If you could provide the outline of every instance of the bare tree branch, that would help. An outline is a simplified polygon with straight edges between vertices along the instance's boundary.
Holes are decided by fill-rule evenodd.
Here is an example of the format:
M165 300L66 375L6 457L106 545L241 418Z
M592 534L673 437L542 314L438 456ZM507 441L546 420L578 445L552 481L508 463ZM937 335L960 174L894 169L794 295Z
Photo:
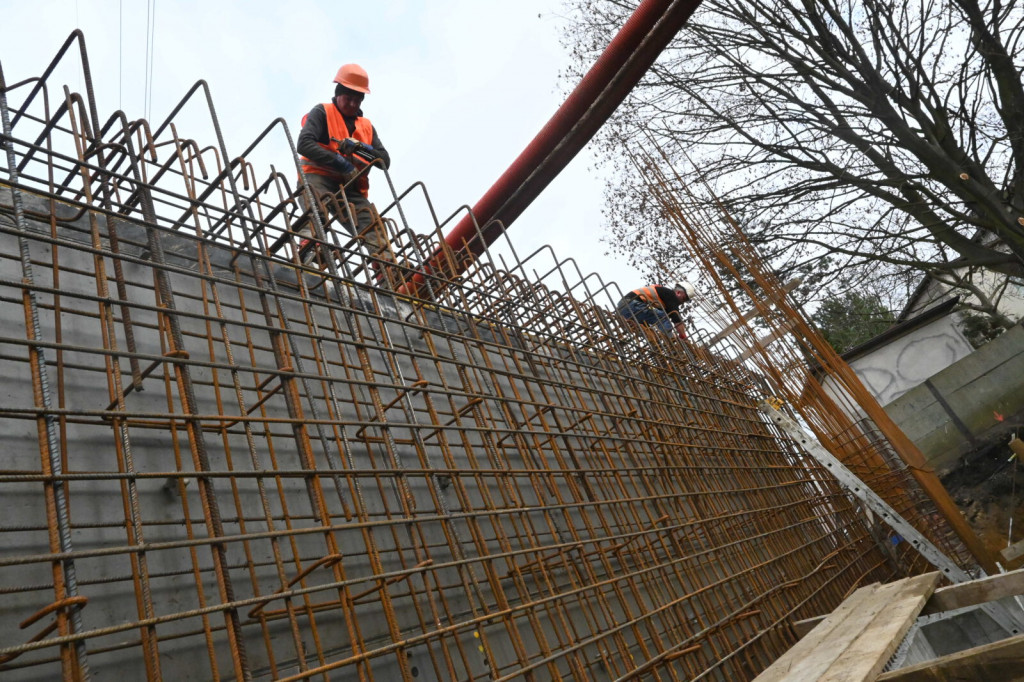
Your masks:
M940 269L951 282L984 270L1024 278L1024 99L1020 63L1024 25L1024 8L994 0L704 0L702 6L605 130L601 139L618 180L609 189L613 248L655 254L666 247L657 237L660 224L656 202L643 202L641 181L629 162L649 134L691 190L706 182L783 271L819 272L816 284L850 282L862 276L836 268L854 268L895 278L906 267L926 274ZM636 5L634 1L572 0L578 30L569 37L582 66ZM985 305L995 312L996 296Z

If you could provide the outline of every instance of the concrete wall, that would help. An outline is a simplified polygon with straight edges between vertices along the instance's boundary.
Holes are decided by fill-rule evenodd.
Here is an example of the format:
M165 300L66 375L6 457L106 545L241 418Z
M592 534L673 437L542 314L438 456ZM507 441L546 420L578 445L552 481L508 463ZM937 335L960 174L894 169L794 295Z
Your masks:
M987 436L1004 429L1007 421L1024 412L1024 328L1018 325L966 357L940 371L885 406L886 411L917 445L940 474L954 468L962 456L983 444ZM996 413L1005 417L1002 422L995 417Z
M662 661L667 677L728 681L749 678L787 647L787 618L830 611L857 581L885 579L892 571L842 494L827 480L815 482L767 427L746 384L676 362L660 364L650 343L631 346L634 362L607 350L600 354L520 326L529 312L479 315L409 302L340 280L326 299L320 273L161 230L167 264L159 265L142 224L25 198L32 218L24 230L0 209L0 353L4 381L0 382L0 657L3 682L59 679L64 671L54 639L29 642L47 623L19 626L55 602L57 561L75 569L86 654L95 679L233 680L233 669L274 679L320 665L336 666L321 679L616 679L661 652L686 646L686 657ZM47 501L52 454L64 463L67 521L59 523ZM30 367L28 347L41 348L51 406L43 407ZM39 330L25 323L24 291L35 296ZM171 318L180 326L183 353L167 354ZM70 532L62 559L54 558L56 528ZM168 279L168 301L154 293L155 273ZM307 293L296 288L297 275L320 287ZM30 277L17 256L24 245L32 264ZM525 307L525 297L509 295L500 302ZM246 659L232 665L232 649L244 649ZM132 384L132 359L140 364L138 384ZM559 327L582 323L567 312Z

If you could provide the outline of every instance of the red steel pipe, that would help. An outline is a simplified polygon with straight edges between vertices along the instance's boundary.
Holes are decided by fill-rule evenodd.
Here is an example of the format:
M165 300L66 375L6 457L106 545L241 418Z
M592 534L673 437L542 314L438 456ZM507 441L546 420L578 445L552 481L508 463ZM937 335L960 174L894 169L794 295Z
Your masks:
M572 93L513 163L447 236L445 240L451 251L440 249L426 263L423 272L453 276L462 272L473 256L479 255L511 224L588 142L635 86L697 7L701 0L643 0ZM400 291L415 294L424 280L423 274L416 274Z

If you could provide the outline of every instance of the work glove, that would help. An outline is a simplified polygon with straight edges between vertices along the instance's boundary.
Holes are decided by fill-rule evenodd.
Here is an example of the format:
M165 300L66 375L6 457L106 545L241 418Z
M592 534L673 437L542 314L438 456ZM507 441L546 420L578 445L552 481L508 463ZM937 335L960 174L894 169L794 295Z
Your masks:
M331 164L333 169L346 176L356 173L356 169L352 162L340 154L336 154Z
M338 149L341 155L350 155L358 148L360 143L353 138L345 138L338 143Z

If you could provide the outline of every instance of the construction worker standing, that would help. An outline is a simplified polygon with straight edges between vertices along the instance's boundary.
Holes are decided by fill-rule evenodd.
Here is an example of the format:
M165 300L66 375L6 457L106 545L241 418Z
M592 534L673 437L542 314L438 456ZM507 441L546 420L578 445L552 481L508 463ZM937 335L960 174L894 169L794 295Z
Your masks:
M340 206L339 212L331 201L327 202L335 216L351 234L361 237L370 248L371 255L390 260L387 240L382 229L370 229L371 224L380 219L368 198L369 183L367 165L378 159L385 169L390 167L390 157L372 124L363 115L361 105L365 95L370 93L368 73L358 64L345 64L339 68L333 81L336 85L333 100L314 106L304 118L297 142L297 150L302 156L302 167L309 185L317 199L334 194ZM299 248L305 263L316 254L308 239L304 239ZM350 203L356 223L353 227L346 211L344 202ZM313 229L303 228L302 233L311 237Z
M649 326L655 327L669 334L674 329L680 339L686 339L685 327L679 312L681 305L692 298L695 293L695 287L687 282L681 282L670 288L660 285L651 285L634 290L626 294L616 306L617 313L625 319Z

